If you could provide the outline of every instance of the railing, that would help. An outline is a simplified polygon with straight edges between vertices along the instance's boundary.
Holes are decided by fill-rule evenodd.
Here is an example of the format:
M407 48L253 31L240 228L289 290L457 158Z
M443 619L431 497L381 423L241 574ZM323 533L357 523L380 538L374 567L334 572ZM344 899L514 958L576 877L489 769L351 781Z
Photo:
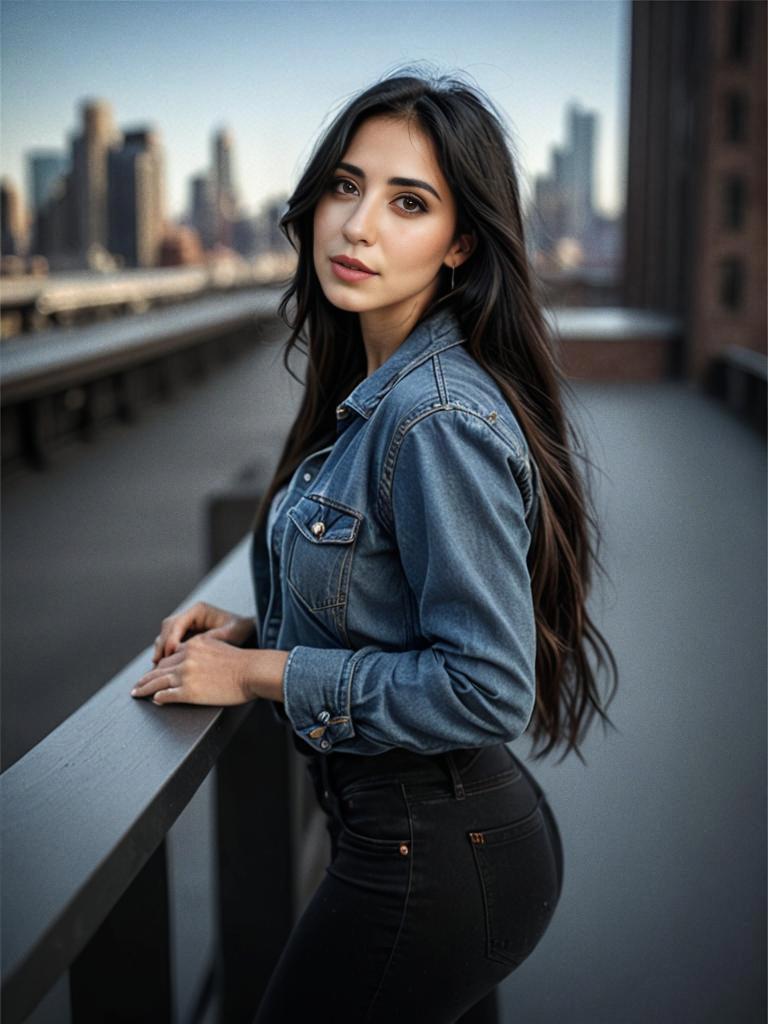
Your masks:
M4 342L0 355L0 399L3 409L3 463L20 456L37 466L45 465L50 441L73 430L86 437L91 436L99 420L115 416L127 421L133 418L142 399L151 395L166 397L172 394L185 367L198 377L204 375L208 363L233 356L238 349L258 341L257 322L275 317L280 289L270 288L212 297L175 307L104 324L68 330L56 329Z
M711 362L707 382L709 391L723 399L732 410L748 422L764 436L766 428L766 393L768 389L768 358L765 354L738 346L726 346Z
M167 835L210 771L215 768L216 955L198 982L196 1021L215 999L218 1020L231 1024L251 1020L289 930L322 871L323 832L307 791L305 770L285 728L276 722L266 702L224 709L187 705L158 706L128 696L133 683L151 666L148 648L40 743L1 775L3 883L2 1020L7 1024L21 1024L64 972L69 971L72 1022L126 1020L170 1023L174 1018ZM246 613L252 606L247 538L240 541L181 605L201 599ZM309 843L301 841L308 829L316 837Z

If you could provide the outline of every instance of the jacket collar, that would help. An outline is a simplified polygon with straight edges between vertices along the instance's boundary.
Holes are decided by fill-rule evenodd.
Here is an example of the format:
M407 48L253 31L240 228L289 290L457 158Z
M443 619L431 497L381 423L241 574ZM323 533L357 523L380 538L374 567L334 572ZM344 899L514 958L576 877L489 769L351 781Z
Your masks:
M346 408L352 409L367 419L371 416L379 403L395 384L417 366L437 353L461 343L465 340L455 315L450 307L443 307L418 324L389 358L369 376L363 379L353 390L342 404Z

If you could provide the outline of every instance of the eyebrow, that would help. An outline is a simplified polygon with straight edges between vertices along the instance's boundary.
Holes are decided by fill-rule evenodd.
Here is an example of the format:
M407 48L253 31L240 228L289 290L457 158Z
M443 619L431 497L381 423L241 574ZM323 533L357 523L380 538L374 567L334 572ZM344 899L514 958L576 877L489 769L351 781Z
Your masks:
M400 186L421 188L431 193L441 202L441 198L433 186L426 182L421 180L402 177L393 177L388 180L387 184ZM366 176L363 170L355 165L341 161L337 165L337 167L344 169L364 180Z

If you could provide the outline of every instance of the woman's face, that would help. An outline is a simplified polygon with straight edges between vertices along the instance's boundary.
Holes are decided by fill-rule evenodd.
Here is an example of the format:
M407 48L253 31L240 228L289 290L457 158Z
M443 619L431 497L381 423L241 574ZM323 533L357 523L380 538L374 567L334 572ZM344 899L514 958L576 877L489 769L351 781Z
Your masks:
M439 269L445 263L458 266L466 257L467 243L453 242L456 223L455 201L439 166L432 140L416 125L379 114L360 124L335 172L332 182L318 203L314 215L314 265L322 289L329 302L340 309L360 313L364 319L397 323L418 318L431 302L437 290ZM353 272L336 262L346 259L361 261L372 273Z

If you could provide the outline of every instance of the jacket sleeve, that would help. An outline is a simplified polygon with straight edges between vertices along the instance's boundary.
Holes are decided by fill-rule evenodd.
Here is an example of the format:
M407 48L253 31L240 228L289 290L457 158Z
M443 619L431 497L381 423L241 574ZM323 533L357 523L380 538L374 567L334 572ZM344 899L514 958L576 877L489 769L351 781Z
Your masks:
M386 464L392 468L382 485L380 514L393 531L417 613L417 627L425 645L399 653L368 646L355 650L293 647L282 675L285 710L294 730L319 752L377 753L396 746L424 753L505 742L516 738L527 726L535 701L535 626L529 573L526 560L530 539L525 502L518 479L525 457L480 415L446 407L428 413L406 429L391 450Z

